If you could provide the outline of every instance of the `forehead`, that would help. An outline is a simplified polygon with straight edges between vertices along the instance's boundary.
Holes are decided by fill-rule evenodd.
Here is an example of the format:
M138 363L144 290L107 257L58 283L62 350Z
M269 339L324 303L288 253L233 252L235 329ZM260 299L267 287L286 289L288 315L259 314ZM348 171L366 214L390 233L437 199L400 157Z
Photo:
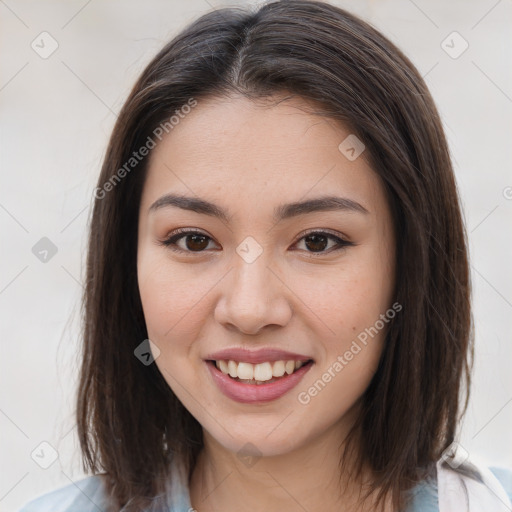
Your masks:
M222 197L221 203L227 205L234 203L253 207L255 213L263 206L262 202L272 204L282 203L282 196L295 200L306 197L337 193L350 196L354 200L375 209L384 198L379 178L369 165L364 151L357 159L349 159L339 146L354 136L347 127L329 118L311 112L314 105L299 98L268 102L255 102L244 97L199 99L197 106L181 119L151 152L141 207L146 207L164 193L172 192L203 197Z

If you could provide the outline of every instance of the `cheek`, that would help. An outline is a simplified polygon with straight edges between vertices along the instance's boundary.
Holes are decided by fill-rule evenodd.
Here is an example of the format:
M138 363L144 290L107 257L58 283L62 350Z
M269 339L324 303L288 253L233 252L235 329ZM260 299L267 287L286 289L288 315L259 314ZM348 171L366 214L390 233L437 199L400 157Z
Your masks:
M305 284L300 293L302 297L306 297L306 304L311 307L312 312L330 328L331 339L336 343L354 336L376 322L381 314L384 314L391 304L392 281L388 272L371 258L365 258L362 253L356 257L344 268L330 274L329 279L319 280L314 288Z
M379 273L375 273L363 265L356 271L355 267L341 279L331 283L310 299L315 300L315 312L330 329L330 335L322 338L324 352L318 363L318 369L304 380L298 391L298 401L312 417L321 417L323 423L327 425L345 415L364 393L371 381L378 366L384 346L385 337L390 321L385 322L380 319L390 308L387 286L383 288Z
M155 363L170 387L176 395L189 409L195 405L190 403L189 391L194 389L194 377L199 369L200 359L192 340L199 338L206 311L204 297L210 287L202 280L191 274L191 270L184 265L171 264L168 259L158 254L148 252L140 255L138 265L138 278L140 295L149 339L157 346L160 351Z
M375 372L383 350L385 337L394 313L388 319L386 315L392 304L393 277L391 273L388 259L382 257L382 251L375 247L368 246L354 254L339 271L331 273L330 279L320 280L321 284L313 291L305 286L300 293L308 298L307 303L313 312L329 330L322 329L329 334L322 339L324 353L321 362L320 372L331 372L326 378L337 382L329 388L352 390L354 394L347 397L349 402L365 389Z
M201 298L207 293L208 287L204 280L196 278L191 269L185 265L171 264L166 257L149 252L139 255L138 268L138 280L141 299L149 337L157 343L162 350L173 340L186 340L196 326L200 325L198 319L201 315L204 307L201 303Z

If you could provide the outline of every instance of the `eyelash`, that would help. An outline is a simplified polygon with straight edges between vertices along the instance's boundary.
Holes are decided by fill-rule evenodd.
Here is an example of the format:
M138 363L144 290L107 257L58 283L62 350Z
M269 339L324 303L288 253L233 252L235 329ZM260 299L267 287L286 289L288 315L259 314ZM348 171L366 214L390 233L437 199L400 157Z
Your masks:
M190 255L203 253L207 250L199 251L192 251L179 248L176 244L176 242L188 235L196 234L211 239L208 235L196 230L184 228L180 228L172 233L165 240L157 242L175 252ZM332 240L336 241L338 247L335 247L328 250L315 253L310 251L306 251L313 257L317 257L344 249L355 244L329 232L325 231L312 230L303 234L294 244L295 245L309 235L315 234L319 235L323 235Z

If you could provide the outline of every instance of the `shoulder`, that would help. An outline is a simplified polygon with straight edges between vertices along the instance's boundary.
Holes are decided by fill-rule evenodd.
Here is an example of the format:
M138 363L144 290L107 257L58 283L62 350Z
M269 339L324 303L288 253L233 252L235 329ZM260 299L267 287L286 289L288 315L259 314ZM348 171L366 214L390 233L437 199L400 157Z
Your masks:
M24 512L97 512L98 510L105 510L106 500L105 500L103 479L101 475L87 477L42 495L25 504L18 512Z
M491 510L495 512L508 511L512 510L512 470L508 468L499 468L488 465L474 453L470 457L468 452L461 448L456 450L440 460L437 465L438 477L439 503L446 506L446 510L452 510L457 504L460 510ZM466 503L465 508L460 508L462 503Z
M25 504L18 512L105 512L110 509L106 491L104 474L87 477L42 495ZM168 510L174 512L188 512L192 510L185 466L173 463L173 470L168 481L168 493L162 497L166 504L157 510Z
M434 465L429 474L424 479L420 481L412 488L407 493L410 499L405 512L439 512L437 477L436 467Z
M507 494L510 500L512 501L512 468L507 468L491 466L490 465L489 469L497 479Z
M475 462L475 457L471 458L454 467L444 464L444 459L438 462L434 471L426 478L409 491L412 499L407 508L407 512L416 512L463 511L474 510L511 511L510 502L512 502L512 468L488 466L481 462Z

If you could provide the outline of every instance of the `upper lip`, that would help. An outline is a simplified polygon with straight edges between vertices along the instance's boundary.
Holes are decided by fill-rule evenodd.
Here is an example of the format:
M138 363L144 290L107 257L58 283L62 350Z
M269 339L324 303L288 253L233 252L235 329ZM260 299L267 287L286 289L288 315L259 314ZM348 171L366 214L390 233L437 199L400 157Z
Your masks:
M301 361L305 362L311 360L312 358L302 354L299 354L272 348L267 348L256 350L237 348L228 348L210 354L204 359L209 360L213 360L217 361L222 360L232 360L238 362L245 362L255 364L266 362L272 362L281 360L288 361L288 360Z

